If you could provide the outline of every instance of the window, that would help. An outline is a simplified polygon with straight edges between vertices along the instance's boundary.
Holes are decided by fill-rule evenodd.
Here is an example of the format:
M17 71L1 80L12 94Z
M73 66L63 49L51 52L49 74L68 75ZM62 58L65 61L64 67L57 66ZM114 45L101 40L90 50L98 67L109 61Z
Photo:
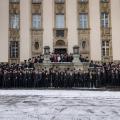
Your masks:
M109 41L102 41L102 55L105 56L109 56L110 54L110 47L109 43L110 45Z
M108 28L109 26L109 13L101 13L101 27Z
M32 18L32 25L33 29L40 29L41 27L41 15L39 14L35 15L33 15Z
M102 4L103 3L109 2L109 0L101 0Z
M80 3L84 3L89 1L88 0L79 0Z
M41 0L32 0L32 3L41 3L43 1Z
M64 28L64 15L62 14L58 14L60 15L56 15L56 28Z
M84 13L81 13L79 18L80 28L84 29L88 28L88 14Z
M10 58L18 58L19 56L19 45L18 41L11 41L10 44Z
M19 0L10 0L10 3L19 3L21 1Z
M10 28L13 29L19 29L20 23L19 24L20 16L17 14L13 14L11 15L10 16Z
M64 37L64 30L56 30L56 37Z
M64 3L66 1L62 0L55 0L55 3Z

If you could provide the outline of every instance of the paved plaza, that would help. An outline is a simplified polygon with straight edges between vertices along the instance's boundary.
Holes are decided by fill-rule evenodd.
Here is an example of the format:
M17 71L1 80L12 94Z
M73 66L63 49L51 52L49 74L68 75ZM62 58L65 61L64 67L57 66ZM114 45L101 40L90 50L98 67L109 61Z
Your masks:
M0 120L120 120L120 92L99 91L91 91L71 90L0 90Z

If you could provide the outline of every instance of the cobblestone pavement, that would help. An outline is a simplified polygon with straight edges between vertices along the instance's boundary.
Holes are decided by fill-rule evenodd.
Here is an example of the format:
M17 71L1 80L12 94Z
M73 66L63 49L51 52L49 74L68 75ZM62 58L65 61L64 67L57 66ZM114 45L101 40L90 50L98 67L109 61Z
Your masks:
M120 92L116 92L92 91L82 91L74 90L76 91L66 90L17 90L0 90L0 120L120 120Z

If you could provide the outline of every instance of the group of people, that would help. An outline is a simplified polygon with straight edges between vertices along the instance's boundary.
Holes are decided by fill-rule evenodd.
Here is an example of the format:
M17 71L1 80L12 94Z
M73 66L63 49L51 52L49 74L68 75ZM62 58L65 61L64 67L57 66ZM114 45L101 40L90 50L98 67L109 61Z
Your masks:
M53 62L72 62L73 60L73 54L69 53L71 54L63 53L65 54L52 53L50 55L50 61Z
M105 64L95 64L91 63L89 69L86 71L81 71L79 68L78 70L74 69L67 68L67 69L54 68L46 69L47 68L36 69L33 67L30 68L26 67L26 64L20 64L22 65L16 64L8 65L10 64L0 64L0 88L71 88L75 87L84 88L91 88L110 87L120 87L120 64L109 63L109 64L103 63Z
M35 57L29 58L29 59L24 61L24 63L29 64L31 64L34 63L32 64L37 63L43 63L44 57L43 53L42 55L41 53L40 55Z
M62 53L58 53L52 52L54 53L50 53L50 61L53 63L65 63L72 62L74 58L73 59L73 54L72 53L68 54L69 53L64 53L60 54ZM37 63L43 63L44 59L44 55L42 54L40 55L35 57L29 58L30 59L23 61L27 64L29 64L28 67L30 64L30 68L32 64ZM89 62L89 61L87 57L86 58L81 55L80 56L79 58L81 62Z
M68 54L69 53L64 53L60 54L62 53L56 53L54 52L50 54L50 61L53 62L59 62L57 63L62 62L62 63L65 62L72 62L74 58L72 53ZM84 57L81 55L80 54L79 58L81 62L89 62L89 61L88 57Z

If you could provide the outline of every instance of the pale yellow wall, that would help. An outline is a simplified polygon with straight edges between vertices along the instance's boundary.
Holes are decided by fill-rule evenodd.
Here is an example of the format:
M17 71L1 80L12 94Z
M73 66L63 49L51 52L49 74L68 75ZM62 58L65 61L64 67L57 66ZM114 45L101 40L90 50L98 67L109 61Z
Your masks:
M24 61L24 60L29 58L30 56L31 58L31 1L29 0L20 0L20 7L21 5L20 10L20 22L21 20L20 25L20 61Z
M8 0L0 0L0 62L8 62L8 32L9 18L9 12L8 8L9 8Z
M73 53L73 47L74 45L78 45L78 34L77 27L78 29L77 25L78 27L77 22L78 24L77 19L77 0L66 0L66 25L68 29L68 51L69 53Z
M98 0L89 0L90 17L90 49L91 59L94 60L101 60L101 45L100 30L100 4L99 6L100 1Z
M50 50L53 51L53 34L54 20L54 6L53 2L55 1L52 0L43 0L43 14L44 12L43 17L43 47L46 46L50 46Z
M31 0L20 0L20 6L21 4L20 11L20 22L21 20L20 27L20 60L22 61L31 57ZM90 18L90 55L92 60L101 60L101 46L100 27L100 9L99 0L89 0ZM9 52L8 48L8 43L9 17L9 0L0 0L0 62L7 62L8 60L8 52ZM73 46L77 44L78 44L78 39L77 24L77 0L66 0L66 26L68 29L68 53L73 52ZM54 18L54 0L43 0L43 46L49 45L51 49L51 52L53 49L53 38ZM112 21L111 19L112 25L112 39L113 55L113 59L116 60L120 60L120 13L119 15L120 7L120 0L111 0L111 15Z
M111 13L112 17L111 15L112 21L111 19L112 23L112 37L113 51L113 60L120 60L120 0L111 0Z

